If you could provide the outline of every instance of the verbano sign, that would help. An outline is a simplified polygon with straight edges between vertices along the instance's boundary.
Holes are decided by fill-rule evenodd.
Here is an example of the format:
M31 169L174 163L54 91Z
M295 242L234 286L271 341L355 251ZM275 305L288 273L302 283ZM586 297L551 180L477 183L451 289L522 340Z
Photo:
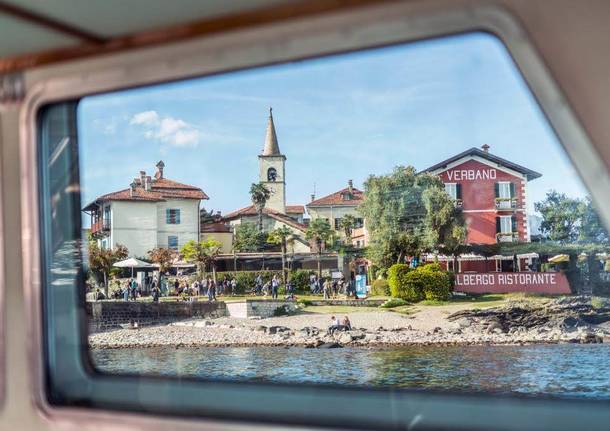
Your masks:
M571 293L569 285L565 274L559 273L513 272L515 273L471 273L457 274L455 281L455 290L468 293L499 293L522 292L529 292L553 294L567 294Z
M450 170L446 172L449 181L463 181L467 180L471 181L480 180L495 180L497 176L497 172L496 169L459 169L454 170Z

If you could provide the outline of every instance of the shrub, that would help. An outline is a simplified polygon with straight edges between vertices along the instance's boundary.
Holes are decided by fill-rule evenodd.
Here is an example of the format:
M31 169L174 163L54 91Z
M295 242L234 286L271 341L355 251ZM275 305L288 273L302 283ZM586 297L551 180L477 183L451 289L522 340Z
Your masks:
M393 298L388 300L379 307L384 308L393 308L406 305L410 304L406 301L402 299L398 298Z
M414 277L409 275L416 272L411 270L407 264L393 264L388 270L388 283L390 288L391 296L395 298L400 298L412 302L416 302L423 299L423 288L418 288L417 284L410 280Z
M284 305L278 307L274 310L273 315L275 317L286 316L291 314L290 310L289 310L288 306Z
M297 269L290 272L289 277L297 291L305 291L305 292L309 290L309 278L312 273L312 271L305 270L301 269Z
M450 299L453 288L453 277L447 272L442 270L438 264L431 264L420 267L417 271L423 273L423 291L424 295L427 300L446 301Z
M390 296L391 293L388 281L384 279L378 279L374 280L371 287L371 291L372 295L377 296Z

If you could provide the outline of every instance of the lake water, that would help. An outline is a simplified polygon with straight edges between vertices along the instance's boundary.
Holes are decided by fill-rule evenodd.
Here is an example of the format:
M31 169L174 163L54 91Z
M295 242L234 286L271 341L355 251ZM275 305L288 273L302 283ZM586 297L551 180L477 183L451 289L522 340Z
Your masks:
M261 380L273 382L318 383L357 386L493 392L500 393L543 394L564 397L610 399L610 345L598 344L582 345L565 344L559 345L505 346L436 346L375 349L352 348L332 349L281 348L265 347L209 348L96 349L92 351L93 360L100 371L115 373L173 375L220 379Z

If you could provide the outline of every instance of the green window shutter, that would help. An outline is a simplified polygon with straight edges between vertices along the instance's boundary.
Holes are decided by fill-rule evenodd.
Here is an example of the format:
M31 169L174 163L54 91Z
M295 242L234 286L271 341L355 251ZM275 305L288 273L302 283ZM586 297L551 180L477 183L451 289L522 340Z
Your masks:
M456 184L456 199L462 199L462 185L460 184Z
M501 231L501 221L500 217L496 217L496 233L500 233Z
M175 212L175 222L176 224L180 224L180 209L176 209Z
M166 209L166 224L170 224L170 222L171 214L170 209Z
M515 215L511 216L512 230L512 232L517 232L517 220Z
M516 196L515 189L515 185L512 181L510 184L510 196L511 198L515 198Z
M494 185L495 193L495 198L499 198L499 183L496 182Z

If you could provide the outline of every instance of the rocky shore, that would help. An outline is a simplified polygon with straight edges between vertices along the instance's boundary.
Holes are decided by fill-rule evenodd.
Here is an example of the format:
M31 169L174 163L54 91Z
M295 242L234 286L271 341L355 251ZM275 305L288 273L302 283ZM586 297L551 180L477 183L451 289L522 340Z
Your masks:
M91 348L126 348L172 346L178 347L199 346L229 347L248 346L301 346L315 348L332 348L346 346L377 347L384 346L445 344L450 345L489 344L578 343L593 343L610 342L610 303L597 303L593 306L590 298L575 297L534 301L513 301L502 306L478 310L470 307L455 311L451 308L429 307L415 311L411 316L381 311L349 313L354 330L327 334L331 314L304 314L256 320L247 319L223 318L207 320L187 320L164 326L147 327L136 329L121 329L91 334L89 340Z

